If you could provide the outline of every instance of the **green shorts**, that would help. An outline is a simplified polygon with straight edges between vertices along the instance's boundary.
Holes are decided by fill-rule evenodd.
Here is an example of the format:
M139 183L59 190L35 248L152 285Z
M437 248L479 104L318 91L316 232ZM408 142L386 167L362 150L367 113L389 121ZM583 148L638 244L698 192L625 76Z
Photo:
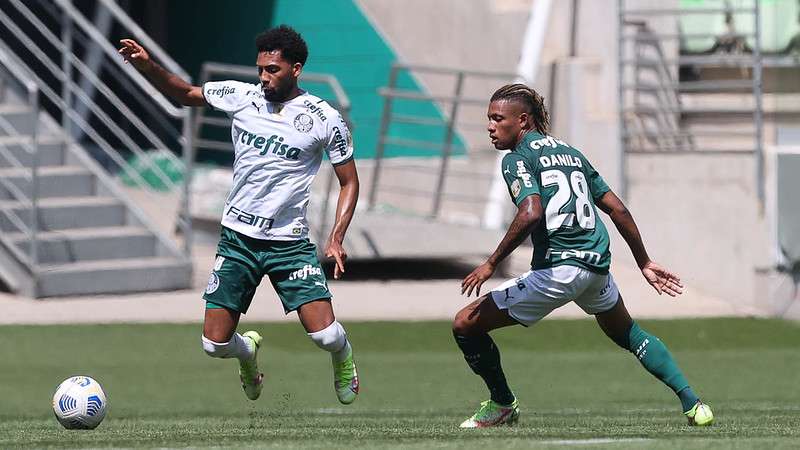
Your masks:
M207 308L216 308L223 307L242 313L246 313L263 276L267 275L281 300L286 313L296 310L303 304L322 299L330 299L332 296L327 286L327 281L316 253L316 246L307 239L288 241L266 240L255 239L222 226L221 236L217 250L217 257L203 297L207 303Z

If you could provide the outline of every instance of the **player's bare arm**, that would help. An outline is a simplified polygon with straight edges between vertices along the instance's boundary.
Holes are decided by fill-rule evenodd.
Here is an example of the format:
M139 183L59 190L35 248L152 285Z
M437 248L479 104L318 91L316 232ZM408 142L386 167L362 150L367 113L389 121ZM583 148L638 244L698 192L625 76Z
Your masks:
M678 276L672 273L651 260L648 255L637 226L629 210L624 204L612 191L608 191L597 201L597 206L604 212L609 215L616 227L627 243L643 275L649 283L659 294L665 293L673 297L682 293L683 286Z
M492 276L497 266L501 262L519 246L525 239L529 238L533 230L537 227L542 216L541 200L539 195L530 195L523 200L518 207L517 212L504 237L494 252L485 262L470 273L461 283L462 293L470 296L474 289L478 297L480 294L480 289L484 282Z
M136 69L147 77L160 92L184 106L205 106L206 102L200 86L194 86L167 70L150 58L149 54L142 46L132 39L120 39L121 47L118 52L124 57L126 62L132 64Z
M344 237L352 219L358 199L359 191L359 181L355 163L352 160L344 164L334 166L334 170L338 179L340 187L336 211L335 221L328 240L325 252L326 256L335 260L334 275L334 279L339 279L345 271L345 262L347 258L346 252L343 246Z

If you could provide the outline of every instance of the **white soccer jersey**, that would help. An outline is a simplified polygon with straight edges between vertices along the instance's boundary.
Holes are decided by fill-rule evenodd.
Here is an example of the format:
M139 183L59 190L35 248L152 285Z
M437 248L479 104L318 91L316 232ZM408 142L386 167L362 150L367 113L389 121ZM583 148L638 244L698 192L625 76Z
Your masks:
M234 81L206 82L203 87L204 100L213 108L227 113L232 118L232 138L235 154L233 169L233 186L227 198L221 222L224 226L251 237L266 240L295 240L307 237L308 227L306 216L311 184L319 169L324 150L333 165L343 164L354 158L351 135L339 112L323 100L306 92L284 103L271 103L266 100L259 85Z

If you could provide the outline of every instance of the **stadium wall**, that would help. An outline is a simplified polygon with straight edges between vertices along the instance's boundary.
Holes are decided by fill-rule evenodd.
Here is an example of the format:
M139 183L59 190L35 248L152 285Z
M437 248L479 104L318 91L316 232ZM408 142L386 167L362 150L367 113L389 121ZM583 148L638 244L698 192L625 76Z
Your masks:
M748 156L664 155L632 157L627 162L628 186L627 202L641 228L652 257L675 270L694 288L732 303L747 311L772 313L759 274L770 266L771 236L766 215L757 198L756 161ZM579 148L592 160L614 189L619 192L622 180L622 154L620 146L618 110L617 1L584 1L579 4L576 56L569 56L571 2L554 2L535 88L547 96L550 91L551 70L555 67L553 132ZM513 71L517 62L531 1L487 1L464 3L457 0L446 0L433 3L420 1L358 0L358 4L405 61L446 66ZM675 33L677 20L663 17L647 21L650 27L661 33ZM634 264L625 243L614 233L615 262ZM678 7L678 0L627 2L636 8L661 8ZM485 140L485 130L463 131L464 135ZM422 77L425 86L435 87L437 80ZM664 49L667 54L677 54L677 43Z

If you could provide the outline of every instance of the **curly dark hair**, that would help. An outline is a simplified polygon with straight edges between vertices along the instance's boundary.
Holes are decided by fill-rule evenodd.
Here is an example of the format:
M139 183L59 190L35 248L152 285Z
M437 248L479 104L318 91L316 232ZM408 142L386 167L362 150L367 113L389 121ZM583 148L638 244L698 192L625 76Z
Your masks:
M516 83L503 86L496 91L492 96L490 102L501 100L516 101L524 107L527 113L531 115L533 119L534 126L539 133L545 134L549 131L550 119L548 111L546 110L544 98L531 88L521 83Z
M305 41L297 31L286 25L279 25L279 26L269 29L258 35L255 40L257 52L268 52L276 50L280 50L283 58L292 63L298 63L305 65L308 55L308 49Z

